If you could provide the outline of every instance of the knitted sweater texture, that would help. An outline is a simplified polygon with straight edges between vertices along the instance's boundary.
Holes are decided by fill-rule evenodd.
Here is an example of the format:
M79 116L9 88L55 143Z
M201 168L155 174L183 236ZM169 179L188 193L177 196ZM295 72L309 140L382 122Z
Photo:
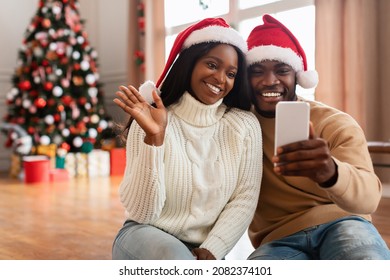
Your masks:
M250 226L249 233L252 243L256 248L261 244L284 237L304 229L350 215L356 215L371 220L370 214L376 210L381 197L382 185L374 172L372 162L368 150L365 135L355 120L348 115L342 112L318 102L305 100L311 105L310 118L317 136L326 140L332 157L338 167L338 179L334 186L323 188L306 177L282 176L276 175L273 171L273 165L271 161L274 150L275 119L261 117L260 115L256 114L261 124L264 144L264 170L259 203L253 221Z
M155 226L175 236L183 241L197 244L209 250L218 259L223 258L232 248L248 227L257 204L262 174L262 137L259 122L252 113L237 109L227 109L222 101L212 105L205 105L193 98L189 93L185 93L179 102L168 107L168 123L164 144L160 146L151 146L144 143L145 134L135 121L131 125L127 140L126 167L125 174L119 189L120 199L126 210L127 219Z

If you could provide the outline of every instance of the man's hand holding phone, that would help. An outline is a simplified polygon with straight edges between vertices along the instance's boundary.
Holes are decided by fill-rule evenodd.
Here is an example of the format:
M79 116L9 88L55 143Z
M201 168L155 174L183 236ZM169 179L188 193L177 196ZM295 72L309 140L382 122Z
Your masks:
M314 130L313 125L310 121L310 108L308 104L304 102L278 102L276 113L275 142L275 155L272 160L274 164L274 172L280 175L287 176L300 176L307 177L320 184L325 184L330 181L337 181L337 167L331 156L327 141L316 136ZM291 105L287 105L283 103L295 103ZM297 103L305 104L307 105L297 105ZM280 103L284 104L279 106Z

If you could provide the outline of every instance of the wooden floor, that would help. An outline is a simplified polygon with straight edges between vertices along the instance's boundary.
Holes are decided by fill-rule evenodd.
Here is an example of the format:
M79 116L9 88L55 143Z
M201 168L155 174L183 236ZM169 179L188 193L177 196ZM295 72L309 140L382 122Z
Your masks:
M31 184L26 185L18 179L12 180L4 177L0 179L0 259L13 260L106 260L111 259L111 248L113 239L123 222L124 216L124 211L119 201L118 188L121 177L109 177L86 179L75 179L65 182L35 185ZM383 198L377 211L373 216L373 221L390 247L390 198Z
M121 177L102 177L94 179L76 179L65 182L36 185L31 184L25 185L18 180L0 179L0 259L27 260L33 259L40 260L104 260L111 259L111 248L113 240L124 219L124 212L118 197L118 187Z

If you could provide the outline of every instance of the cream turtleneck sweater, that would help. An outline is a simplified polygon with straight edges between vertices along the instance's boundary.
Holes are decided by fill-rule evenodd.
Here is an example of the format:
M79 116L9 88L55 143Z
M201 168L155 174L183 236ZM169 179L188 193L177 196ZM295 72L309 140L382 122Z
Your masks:
M221 101L212 105L205 105L193 98L189 93L185 93L179 101L168 108L168 124L164 144L160 146L151 146L144 143L145 133L134 120L131 126L127 141L127 163L124 177L119 190L121 201L126 209L127 219L155 226L175 236L183 241L199 244L201 248L206 248L219 260L229 252L245 231L253 216L257 203L262 175L262 137L259 122L252 113L234 108L229 110Z

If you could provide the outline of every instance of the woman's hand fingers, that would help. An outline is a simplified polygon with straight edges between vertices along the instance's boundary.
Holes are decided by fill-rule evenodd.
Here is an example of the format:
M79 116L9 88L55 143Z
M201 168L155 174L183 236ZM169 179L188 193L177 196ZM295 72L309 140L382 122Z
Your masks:
M130 114L132 113L132 109L136 108L137 104L141 104L146 102L144 98L140 95L136 88L135 88L131 85L127 87L125 86L119 86L119 90L115 93L118 97L113 100L121 109Z
M157 108L160 109L165 108L165 107L160 96L159 96L155 90L152 93L153 99Z

